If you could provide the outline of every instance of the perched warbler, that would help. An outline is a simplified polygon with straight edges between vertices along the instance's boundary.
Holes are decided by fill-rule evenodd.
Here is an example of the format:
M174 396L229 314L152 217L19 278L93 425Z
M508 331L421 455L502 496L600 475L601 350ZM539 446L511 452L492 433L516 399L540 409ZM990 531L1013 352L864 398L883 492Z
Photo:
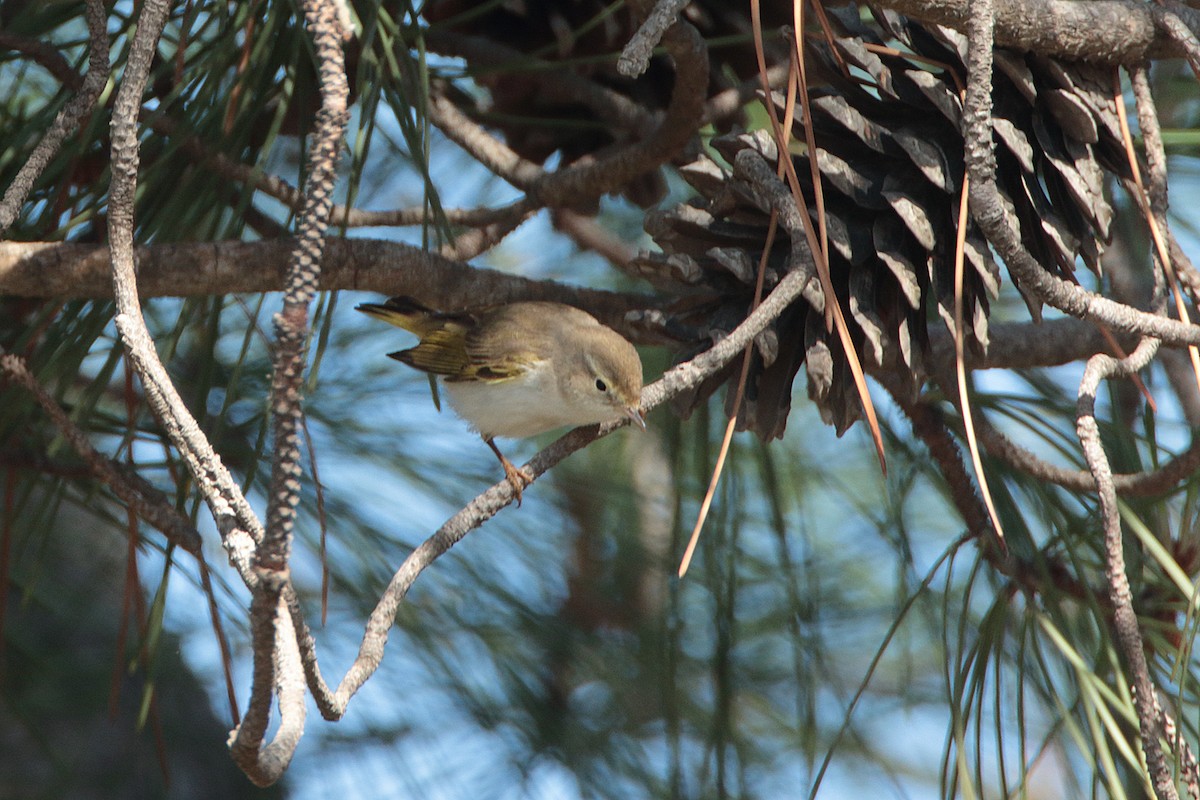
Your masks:
M496 437L526 438L555 428L593 424L627 417L644 430L646 425L638 407L643 381L641 360L631 343L587 313L571 306L548 302L519 302L452 313L437 312L408 297L394 297L381 304L360 304L356 309L415 334L419 339L417 346L388 355L422 372L442 377L446 394L453 409L477 431L497 456L520 504L522 492L530 478L507 459L492 440Z

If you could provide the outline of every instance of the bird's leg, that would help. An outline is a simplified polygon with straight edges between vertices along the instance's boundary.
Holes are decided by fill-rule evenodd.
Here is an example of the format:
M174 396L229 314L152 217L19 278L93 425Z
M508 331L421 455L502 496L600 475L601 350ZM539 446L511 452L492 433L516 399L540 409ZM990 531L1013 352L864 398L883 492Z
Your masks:
M502 454L491 438L485 438L485 441L498 458L505 472L508 481L512 487L519 507L522 502L523 489L532 482L532 478L522 470L514 465Z

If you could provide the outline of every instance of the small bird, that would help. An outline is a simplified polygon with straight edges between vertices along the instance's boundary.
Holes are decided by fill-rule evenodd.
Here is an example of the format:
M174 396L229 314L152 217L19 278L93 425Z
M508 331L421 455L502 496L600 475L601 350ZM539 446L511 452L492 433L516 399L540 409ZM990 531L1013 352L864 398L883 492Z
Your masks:
M497 456L520 505L523 489L532 478L511 463L495 445L494 437L524 438L564 426L578 426L627 418L645 430L639 407L643 378L641 359L631 342L578 308L551 302L516 302L448 314L430 309L409 297L393 297L382 304L362 303L357 310L418 335L417 346L388 355L420 371L441 377L450 404L481 436Z

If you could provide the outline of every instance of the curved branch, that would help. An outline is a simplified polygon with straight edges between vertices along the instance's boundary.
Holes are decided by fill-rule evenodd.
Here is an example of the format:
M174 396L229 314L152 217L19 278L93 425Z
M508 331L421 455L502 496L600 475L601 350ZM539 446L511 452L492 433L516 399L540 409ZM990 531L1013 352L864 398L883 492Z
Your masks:
M1157 351L1158 342L1147 338L1128 358L1120 361L1108 356L1098 355L1089 360L1079 391L1077 422L1077 433L1099 496L1100 513L1104 531L1106 572L1113 609L1113 627L1119 648L1128 663L1139 727L1139 735L1157 797L1161 800L1179 800L1172 772L1161 743L1163 737L1162 720L1153 707L1156 695L1145 654L1145 646L1133 602L1124 556L1124 544L1114 482L1109 462L1100 439L1099 429L1094 413L1097 387L1106 378L1132 374L1146 365Z
M76 91L82 86L84 79L71 65L56 46L50 43L0 31L0 49L23 54L41 66L68 89ZM107 40L107 30L105 36Z
M430 90L427 111L428 120L451 140L460 146L474 159L494 174L502 178L515 187L528 191L538 179L547 174L541 166L524 158L491 134L482 126L472 120L444 95L435 84Z
M914 434L924 443L949 489L952 501L967 525L968 535L979 542L983 555L997 572L1008 577L1014 585L1031 594L1043 594L1046 590L1045 581L1049 580L1057 590L1081 600L1096 597L1096 593L1057 558L1043 551L1038 562L1001 549L993 535L988 512L977 492L972 478L942 414L935 407L924 401L912 402L905 399L906 390L888 386L890 392L912 424Z
M182 455L210 507L232 561L247 582L254 582L248 557L262 534L261 525L246 499L179 396L158 355L142 315L136 281L133 236L134 202L139 160L138 113L154 52L170 7L167 0L145 0L114 105L111 126L111 181L109 209L109 256L112 272L112 292L118 308L115 322L129 358L144 386L147 402L166 433Z
M678 20L681 11L688 4L689 0L657 0L648 16L623 49L617 64L617 71L626 77L637 78L648 69L653 50L660 42L666 30Z
M246 714L230 745L234 760L257 785L271 785L283 775L295 751L304 727L303 668L282 592L290 581L290 554L301 488L302 388L307 349L309 307L317 291L324 246L343 135L350 115L347 106L349 91L341 42L343 33L334 0L304 0L304 16L314 42L319 77L321 101L311 136L304 207L284 287L282 311L275 315L271 401L272 459L265 533L254 555L254 570L259 582L252 587L251 622L253 647L253 684ZM278 694L282 724L270 743L264 746L272 695Z
M1014 218L998 188L991 122L992 105L991 90L992 41L985 47L976 46L973 34L968 52L968 76L980 83L976 86L968 82L963 115L966 166L970 181L970 211L989 242L994 246L1017 281L1041 300L1077 318L1095 321L1113 330L1150 337L1177 344L1200 344L1200 327L1144 312L1089 291L1052 274L1042 267L1024 247ZM971 16L972 31L979 25L977 12Z
M396 572L369 619L357 657L336 689L332 691L322 678L318 665L314 641L299 612L299 606L294 596L288 597L309 687L322 714L330 720L342 717L351 698L373 673L382 659L386 642L400 604L417 577L440 556L515 499L512 485L505 479L482 493L452 517L437 531L413 551ZM731 333L707 351L669 370L658 380L643 390L641 408L645 412L690 389L721 369L801 295L811 276L810 270L794 269L779 282L768 297ZM619 422L573 429L538 453L522 468L532 482L569 455L627 423Z

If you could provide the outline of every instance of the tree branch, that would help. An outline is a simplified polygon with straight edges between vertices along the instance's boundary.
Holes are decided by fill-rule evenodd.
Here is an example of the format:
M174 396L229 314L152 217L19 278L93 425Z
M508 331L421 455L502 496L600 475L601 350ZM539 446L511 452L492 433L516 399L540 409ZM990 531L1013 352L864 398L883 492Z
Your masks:
M653 50L660 42L666 30L677 21L682 10L688 4L688 0L657 0L650 13L623 49L617 64L617 71L626 77L635 78L640 76L648 69Z
M310 139L305 201L284 287L282 311L274 316L275 339L271 396L272 466L269 486L266 530L253 558L257 583L252 589L251 620L254 662L252 692L245 719L237 728L231 748L235 761L258 786L273 784L284 774L299 741L304 725L303 668L283 593L290 580L290 554L301 490L302 387L306 360L309 307L317 290L343 135L350 115L347 106L349 91L341 42L343 35L334 0L306 0L303 7L306 22L314 41L320 85L321 102ZM268 726L271 696L278 693L282 726L268 746L262 744Z
M181 133L182 125L172 118L147 110L150 128L167 136L179 136L182 141L182 149L193 156L195 161L235 181L258 190L274 198L298 213L303 210L304 194L281 177L264 172L259 168L236 161L223 153L211 149L208 144L197 136ZM426 224L435 221L426 207L418 207L384 210L364 210L336 204L331 207L330 224L349 228L406 226ZM537 207L527 198L523 198L507 206L497 208L447 209L443 215L448 225L483 226L507 222L514 218L521 219Z
M529 190L533 197L552 207L578 205L581 197L593 198L616 191L633 178L649 171L670 160L691 140L703 120L709 79L708 51L703 40L693 26L679 20L666 31L663 42L674 63L675 82L666 112L655 131L642 140L621 148L587 163L579 163L540 178Z
M249 557L262 534L261 525L242 493L179 396L156 351L142 315L135 277L133 237L134 204L139 160L138 114L152 59L169 10L167 0L146 0L140 11L139 20L115 102L111 126L111 161L112 177L109 208L109 253L117 311L115 322L133 368L141 379L149 406L184 459L210 507L232 561L248 584L254 581Z
M87 0L85 12L89 34L89 61L88 72L79 87L79 91L56 116L50 128L23 164L0 200L0 236L4 233L16 219L29 192L64 140L76 130L82 118L91 113L93 107L108 79L109 69L108 61L109 45L104 7L101 0Z
M658 307L662 301L647 295L608 292L525 278L452 260L410 245L389 240L326 238L319 287L324 290L353 290L412 295L437 308L455 309L520 300L546 300L579 305L609 325L634 335L624 320L626 312ZM237 241L143 245L135 249L137 288L141 297L172 296L196 296L277 291L283 282L292 243L291 239L251 242ZM104 298L113 296L110 255L104 246L46 242L40 243L0 242L0 294L52 298Z
M1109 462L1100 440L1099 428L1094 415L1096 392L1100 382L1110 377L1131 374L1145 366L1154 356L1159 343L1147 338L1127 359L1119 361L1108 356L1098 355L1089 360L1079 389L1077 433L1097 488L1105 543L1106 573L1113 610L1113 625L1118 647L1127 662L1134 691L1133 700L1139 723L1140 739L1158 800L1179 800L1171 769L1162 746L1163 729L1161 717L1155 712L1156 689L1151 679L1124 559L1124 544L1114 482Z
M995 44L1066 59L1113 65L1134 63L1148 58L1175 57L1183 54L1177 44L1157 26L1155 6L1119 0L1091 0L1084 2L1069 0L999 0L995 5ZM962 31L966 30L972 15L972 0L889 0L885 6L915 19L941 24ZM1192 13L1186 21L1193 27L1197 23Z
M492 40L432 28L426 35L426 46L439 54L463 58L476 70L501 68L508 72L519 72L523 80L537 84L541 98L551 102L581 103L606 123L640 136L649 135L654 129L658 115L621 93L605 87L555 63L532 57L521 50L504 46Z

